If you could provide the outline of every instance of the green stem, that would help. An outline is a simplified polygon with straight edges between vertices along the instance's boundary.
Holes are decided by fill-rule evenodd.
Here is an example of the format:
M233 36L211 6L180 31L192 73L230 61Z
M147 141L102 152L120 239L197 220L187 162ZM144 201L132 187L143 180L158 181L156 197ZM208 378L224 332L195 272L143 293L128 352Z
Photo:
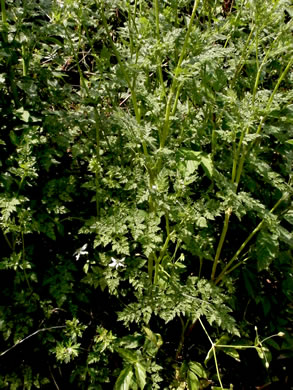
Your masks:
M264 116L262 117L256 132L256 134L260 134L261 131L263 127L264 122L267 117L276 93L281 83L284 79L289 70L293 63L293 57L292 57L285 68L280 76L270 97L266 106ZM249 153L255 144L256 140L254 140L250 145L250 147L245 150L243 150L237 169L236 184L238 187L243 169L244 164L246 157Z
M161 248L160 254L158 258L155 258L155 271L154 280L154 284L157 284L158 278L158 276L159 266L168 248L168 245L171 237L173 233L174 232L172 232L167 235L167 236L164 244L162 250Z
M155 266L154 279L153 284L156 285L158 281L159 267L159 263L160 265L158 258L155 258Z
M232 170L231 179L231 183L235 183L234 182L236 175L237 170L238 152L238 147L236 150L236 133L234 128L233 130L233 157Z
M177 88L178 81L177 79L179 75L181 66L186 53L188 43L190 34L192 29L194 19L196 15L196 11L199 4L199 0L195 0L190 20L184 41L180 56L175 70L173 79L170 90L168 96L165 114L165 117L163 129L161 136L160 143L160 148L164 147L169 133L170 127L170 117L173 97Z
M160 252L160 254L158 258L158 260L159 264L162 260L167 250L169 242L173 232L170 234L168 234L163 247Z
M96 208L97 218L100 219L100 197L99 195L100 183L100 136L99 115L96 107L94 107L95 127L96 149L96 155L97 163L98 167L96 167L95 174L95 188L96 196L95 194L96 204ZM66 26L64 25L65 30L71 49L73 55L79 72L81 86L84 90L88 98L90 97L90 92L85 79L81 68L79 64L79 61L77 53L79 52L79 48L77 51L74 48L73 43L71 39ZM79 46L81 37L79 33Z
M180 320L182 329L181 331L181 335L178 347L176 353L175 358L176 362L180 356L182 350L184 345L185 337L185 333L190 321L188 318L185 324L184 321L181 316L180 318L179 316Z
M250 131L248 126L242 133L239 141L237 150L235 155L233 159L232 178L232 183L236 182L236 192L238 187L243 170L243 167L247 156L255 144L256 140L253 141L248 148L242 148L243 143L244 137ZM293 58L291 58L286 67L283 71L279 78L271 95L266 106L264 115L261 119L257 129L256 134L260 134L262 128L271 106L275 95L282 81L283 81L293 62ZM259 72L264 64L270 51L269 49L260 67ZM221 237L221 239L227 228L229 227L224 224ZM255 87L257 89L258 82L256 78ZM217 256L216 254L213 270L215 266L216 267L215 263ZM216 273L212 273L212 277L213 279ZM242 154L240 158L239 157L242 150ZM233 270L238 267L234 266ZM226 223L226 218L224 222ZM224 238L225 238L225 233Z
M103 8L104 4L103 0L101 3L103 5L100 7L102 22L109 40L111 46L115 55L126 82L131 92L131 97L135 114L137 122L140 123L140 111L138 107L137 101L136 94L132 87L132 84L129 77L121 58L120 54L117 49L112 39L109 29L108 25ZM98 2L97 1L97 6L99 6Z
M97 217L99 220L100 216L100 196L99 192L100 188L100 129L97 122L98 120L97 115L97 111L96 109L94 110L95 114L95 122L96 142L96 153L97 165L98 165L95 170L95 178L96 198L96 209Z
M271 95L267 104L266 109L266 115L264 116L267 116L268 112L269 111L275 95L281 83L284 79L289 70L293 63L293 58L292 56L286 67L279 78ZM258 134L261 130L261 127L260 127L257 132Z
M12 245L8 237L7 238L7 234L2 231L4 230L1 230L5 240L10 249L12 250Z
M2 38L4 43L7 43L8 38L7 37L7 17L5 5L5 0L1 0L1 16L2 20L3 28L1 32Z
M9 81L11 89L12 94L12 98L14 102L16 108L20 107L20 104L18 96L17 87L15 81L15 77L14 73L13 68L10 62L12 58L8 58L7 63L6 61L7 69L7 80ZM5 5L5 0L0 0L1 10L1 16L3 27L1 33L3 41L6 45L8 42L8 26L7 15Z
M255 144L255 141L251 143L250 148L243 148L243 142L244 138L249 132L249 126L243 131L242 131L240 139L238 143L237 150L234 145L234 152L231 181L236 183L235 192L237 190L243 170L244 163L247 155ZM264 122L280 84L286 75L292 65L293 59L291 59L279 78L267 104L265 112L267 112L260 122L256 134L260 133ZM266 54L260 66L258 60L258 33L256 39L256 60L258 69L253 91L252 101L255 102L255 97L259 82L261 71L267 60L269 54L273 46L280 36L279 34L274 40ZM218 262L225 239L229 223L229 217L226 213L224 223L214 262L211 276L212 280L214 279ZM231 86L235 83L237 76L245 62L242 64L243 59L248 55L250 50L246 51L253 33L256 27L254 26L251 31L247 40L234 76Z
M8 27L7 21L7 17L5 5L5 0L1 0L1 15L3 27L1 32L2 38L4 43L7 43L8 39L7 35L8 31L7 27Z
M7 17L5 5L5 0L1 0L1 12L2 20L3 24L6 24L7 22Z
M148 258L148 272L149 278L152 283L153 280L153 276L154 260L154 255L155 254L151 253Z
M135 86L135 81L134 79L132 84L131 81L126 70L122 60L120 54L115 45L112 39L107 22L103 9L104 3L102 0L102 6L100 7L102 22L109 40L111 46L115 55L126 82L131 93L131 98L136 119L137 123L140 124L141 120L141 111L138 105L136 94L134 86ZM146 144L146 142L142 139L141 143L142 143L143 150L145 157L148 157L148 152ZM98 2L96 1L97 2L97 6L99 6Z
M215 282L215 284L217 284L221 281L223 277L231 272L237 267L235 266L232 268L230 268L232 264L236 261L246 246L251 240L255 235L255 234L259 232L263 226L265 222L265 218L262 219L262 220L257 226L249 235L236 252L232 258L227 264L217 278ZM273 213L276 209L282 202L283 200L287 198L287 194L285 194L279 199L270 211L270 213Z
M199 256L199 263L200 261L198 276L200 279L202 270L203 264L203 257L201 256Z
M134 9L134 15L136 15L137 8L137 4L138 0L135 0Z
M22 254L23 270L26 282L30 291L32 292L33 291L30 284L25 268L25 251L24 234L22 229L21 231L22 247Z
M242 0L242 2L240 6L240 10L237 14L235 21L233 24L233 29L229 35L228 36L225 42L224 47L225 48L227 47L228 43L232 36L236 28L237 25L238 27L238 23L237 23L242 13L243 7L246 0ZM229 23L229 19L224 26L225 27L227 26L225 25Z
M218 262L221 254L222 249L226 236L228 229L230 216L233 209L229 208L225 211L225 219L219 242L216 252L215 258L213 264L211 276L211 280L214 280L215 275L217 267Z
M26 45L22 44L22 59L23 71L23 75L24 77L27 76L27 70L28 70L25 50L25 46Z
M175 3L174 9L175 15L175 27L178 27L179 26L178 19L178 0L176 0Z
M181 89L182 87L182 82L177 88L176 96L175 97L172 110L171 115L175 115L175 113L176 111L179 98Z
M253 345L254 346L244 346L238 345L240 346L236 345L222 345L216 344L215 347L218 348L227 348L242 349L252 349L250 348L254 349L257 347Z
M262 67L259 66L258 49L258 27L256 30L255 48L255 52L256 52L255 56L256 60L257 73L255 82L253 90L252 101L252 105L254 105L255 97L258 86L260 75Z
M257 73L255 82L253 90L252 101L252 105L254 106L256 92L257 92L260 76L262 70L267 61L268 57L277 41L278 41L282 34L280 32L275 38L271 44L265 55L261 64L262 65L259 65L257 48L256 50L257 62L256 60L258 70ZM256 36L256 48L258 45L258 33Z
M131 8L130 8L131 6L129 1L128 8L128 27L129 31L130 47L131 57L132 59L134 47L133 42L133 38L131 22Z
M246 42L236 69L234 76L231 83L231 86L234 86L235 83L238 75L245 63L245 61L243 62L250 52L251 49L247 51L247 49L253 34L256 26L254 25L251 30ZM251 47L252 49L252 44Z
M158 47L160 44L160 33L159 14L159 4L158 0L154 0L154 5L156 21L156 36ZM157 52L156 58L157 56L157 69L161 86L162 86L163 96L166 97L166 92L163 78L162 67L160 56ZM159 46L158 49L159 51Z
M217 361L215 345L213 341L212 340L209 335L200 318L199 317L199 321L202 327L210 342L212 347L213 353L216 368L217 376L222 390L223 389L224 389L222 384L220 375Z

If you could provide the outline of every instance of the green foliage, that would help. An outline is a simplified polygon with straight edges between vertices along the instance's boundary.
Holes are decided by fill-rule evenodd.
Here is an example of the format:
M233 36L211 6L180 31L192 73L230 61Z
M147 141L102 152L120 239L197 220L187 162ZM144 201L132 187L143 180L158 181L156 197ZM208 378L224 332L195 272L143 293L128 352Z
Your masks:
M292 169L293 163L292 134L292 7L289 0L235 1L161 1L145 2L141 0L58 0L34 2L2 0L0 28L0 116L0 215L1 243L0 278L2 291L0 305L0 388L18 389L77 387L83 389L200 389L216 385L223 389L233 383L245 389L277 379L281 389L284 375L279 370L280 358L289 366L291 339L289 335L292 318ZM260 360L264 365L249 379L245 372L252 372ZM284 342L268 337L284 331ZM253 358L245 358L248 346L257 352ZM254 325L264 337L254 341ZM230 362L236 365L234 371L229 369Z

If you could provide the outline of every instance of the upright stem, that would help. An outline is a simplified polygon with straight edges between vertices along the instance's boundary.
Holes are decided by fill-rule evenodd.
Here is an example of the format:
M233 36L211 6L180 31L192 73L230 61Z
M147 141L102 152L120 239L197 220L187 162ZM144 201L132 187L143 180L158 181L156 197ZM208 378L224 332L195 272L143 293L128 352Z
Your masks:
M232 209L230 208L228 208L225 213L225 219L224 224L220 238L218 246L216 251L216 255L214 261L212 269L211 280L214 280L215 275L222 248L225 240L228 228L230 215L231 215Z
M2 20L3 28L1 32L2 38L4 43L7 43L7 17L5 5L5 0L1 0L0 5L1 3L1 16Z
M185 56L188 43L190 34L192 29L193 23L196 13L197 8L199 4L199 0L195 0L190 20L186 34L181 52L175 71L174 76L168 96L165 114L165 119L160 141L160 148L164 148L166 140L168 136L170 127L170 117L172 105L173 97L177 88L178 82L177 78L178 78L183 60Z
M249 235L236 252L232 258L224 268L217 278L214 284L218 284L222 279L222 278L236 268L237 267L230 268L232 264L236 261L246 246L251 240L255 235L256 233L260 231L263 226L265 222L265 217ZM287 198L287 194L285 194L279 199L270 211L270 213L273 213L283 200Z
M2 21L4 25L7 23L7 18L5 4L5 0L1 0L1 11Z
M154 0L154 4L156 20L156 37L158 45L160 44L160 33L159 14L159 2L158 0ZM157 58L157 67L159 78L162 88L163 92L163 96L166 96L165 86L164 83L162 69L160 54L158 52L156 56Z
M96 208L97 218L100 219L100 195L99 193L100 185L100 136L99 115L96 107L94 107L95 127L96 149L96 158L97 166L95 169L95 186L96 194L95 198L96 202ZM87 96L90 97L90 93L85 79L81 68L80 67L78 57L73 45L72 41L66 27L65 28L65 32L68 38L72 52L76 62L80 78L81 87L83 88Z
M24 237L23 228L21 231L22 248L22 254L23 270L25 279L29 289L31 292L33 291L30 284L26 271L25 266L25 246Z
M259 81L261 71L261 67L259 66L258 49L258 27L256 30L255 48L256 53L255 55L256 61L257 73L255 82L253 92L252 101L252 105L254 105L255 97Z
M23 43L22 45L22 57L23 71L23 75L24 77L27 76L27 62L25 49L25 45Z
M130 79L123 63L120 54L117 49L113 41L111 36L106 18L103 9L104 3L102 0L102 6L100 7L101 13L102 22L104 26L107 35L111 46L116 57L125 80L131 92L131 97L135 114L137 122L140 123L140 111L138 107L136 95L134 90Z
M184 321L181 316L180 318L181 326L182 327L180 340L176 353L175 358L176 362L180 356L182 350L184 345L185 337L185 333L190 321L188 318L185 324Z
M252 28L248 37L241 56L237 66L236 69L234 76L231 83L231 86L234 86L236 80L239 73L244 65L245 62L242 61L247 57L251 49L247 51L247 49L251 40L253 34L256 26L254 25Z
M7 238L7 234L1 229L2 233L7 244L12 251L12 245L8 237Z
M126 82L131 93L131 98L136 119L137 123L140 124L141 122L141 111L138 104L135 89L135 80L133 80L133 84L131 81L126 70L122 60L120 54L115 45L112 39L107 22L104 12L103 8L104 4L103 0L100 8L102 21L111 46L115 55ZM148 156L148 152L146 143L142 138L142 142L143 152L146 158ZM97 5L99 5L98 2Z
M242 133L239 142L236 154L234 157L232 173L232 183L234 183L234 179L236 186L235 190L237 190L243 170L244 163L247 156L255 144L256 141L253 141L250 145L250 147L242 148L244 138L245 134L247 134L249 130L248 126ZM260 133L273 101L275 95L281 83L284 79L286 75L293 63L293 57L292 57L285 68L280 76L270 97L266 106L264 115L261 119L259 125L257 129L256 134ZM229 218L226 213L225 219L219 243L217 249L212 271L211 278L214 281L218 261L220 257L221 252L228 228L229 222ZM248 238L239 249L231 260L228 264L224 269L216 280L216 284L221 280L223 276L232 263L233 263L240 253L251 239L260 229L262 226L263 220L260 225L254 230ZM241 150L242 149L242 154L239 160ZM261 66L262 67L264 61Z
M264 115L261 119L257 129L256 134L260 134L261 131L263 127L263 125L271 107L273 100L278 89L281 83L284 79L289 70L293 63L293 58L292 56L286 67L283 71L279 78L271 95L266 106ZM244 149L237 168L236 185L238 186L241 176L243 169L244 164L246 157L249 153L255 144L256 140L255 139L245 151Z

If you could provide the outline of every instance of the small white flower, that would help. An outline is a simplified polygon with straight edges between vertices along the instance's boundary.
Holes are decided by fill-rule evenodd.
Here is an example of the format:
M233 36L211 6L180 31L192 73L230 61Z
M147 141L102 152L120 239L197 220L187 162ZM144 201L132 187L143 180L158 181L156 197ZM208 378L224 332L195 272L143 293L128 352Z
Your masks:
M117 269L119 267L125 267L124 261L125 259L125 257L120 260L114 259L116 258L111 257L112 263L109 264L109 267L115 267Z
M74 257L75 256L77 261L78 261L80 256L83 255L84 255L88 254L87 250L86 252L87 244L84 244L81 248L77 249L78 250L74 253Z

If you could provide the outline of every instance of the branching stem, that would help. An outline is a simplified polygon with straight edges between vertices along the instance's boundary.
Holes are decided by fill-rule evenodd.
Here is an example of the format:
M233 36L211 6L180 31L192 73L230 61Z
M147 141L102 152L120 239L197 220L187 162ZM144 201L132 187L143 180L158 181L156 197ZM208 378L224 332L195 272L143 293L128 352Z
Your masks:
M199 0L195 0L187 31L185 37L183 45L179 59L175 70L173 79L168 96L165 114L164 124L160 141L160 148L164 148L167 138L169 134L170 126L170 116L172 107L172 103L175 92L177 88L178 82L178 78L181 68L182 63L186 54L186 51L189 40L189 38L192 28L194 19L196 15L196 11L199 4Z
M221 388L222 389L224 389L222 383L219 371L218 364L217 360L216 351L215 345L208 333L200 318L199 317L199 321L203 329L209 340L211 344L212 349L215 363L217 375Z
M265 217L249 235L236 252L232 258L224 268L217 278L215 282L215 284L217 284L221 281L225 274L226 275L230 273L230 272L236 268L236 265L232 268L230 268L232 264L236 261L246 246L251 240L255 235L255 234L259 232L263 226L265 222ZM284 194L276 203L270 211L270 213L273 213L282 202L283 200L287 198L288 194Z

